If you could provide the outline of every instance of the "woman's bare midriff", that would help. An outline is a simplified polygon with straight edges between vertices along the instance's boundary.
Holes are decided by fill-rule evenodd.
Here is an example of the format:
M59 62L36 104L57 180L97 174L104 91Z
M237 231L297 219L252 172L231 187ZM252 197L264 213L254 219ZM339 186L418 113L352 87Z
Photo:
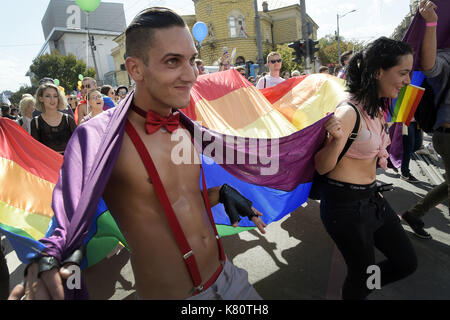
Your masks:
M335 180L355 184L359 184L364 185L373 183L376 179L376 169L377 157L370 159L357 159L351 158L344 156L339 162L336 166L327 176L328 177Z

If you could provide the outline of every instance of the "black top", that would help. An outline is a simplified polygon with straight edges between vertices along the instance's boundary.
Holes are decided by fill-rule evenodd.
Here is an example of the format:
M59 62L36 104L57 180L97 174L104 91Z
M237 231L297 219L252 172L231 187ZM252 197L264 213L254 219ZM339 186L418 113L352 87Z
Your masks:
M63 114L61 122L58 126L51 126L47 124L44 120L41 115L32 119L31 124L31 134L34 138L48 147L56 151L56 152L63 153L70 138L73 132L77 128L74 119L70 116L66 114Z

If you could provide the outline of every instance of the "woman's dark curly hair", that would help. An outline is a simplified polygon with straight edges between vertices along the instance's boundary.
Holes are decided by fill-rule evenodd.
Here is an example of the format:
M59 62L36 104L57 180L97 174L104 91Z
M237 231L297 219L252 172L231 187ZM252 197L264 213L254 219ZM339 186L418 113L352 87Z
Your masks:
M346 80L347 90L354 98L358 102L362 104L364 109L370 117L374 118L379 116L379 108L381 107L383 111L387 111L389 103L387 98L379 98L378 93L378 85L376 77L380 69L386 70L395 66L399 63L401 57L413 53L411 46L406 43L389 39L385 37L381 37L371 43L361 51L355 54L349 62L346 72Z

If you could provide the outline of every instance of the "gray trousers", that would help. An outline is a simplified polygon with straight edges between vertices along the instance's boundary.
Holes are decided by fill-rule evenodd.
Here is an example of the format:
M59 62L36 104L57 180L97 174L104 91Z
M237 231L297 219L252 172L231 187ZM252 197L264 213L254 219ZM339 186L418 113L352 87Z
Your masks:
M437 186L431 190L426 194L424 198L417 203L410 209L408 211L412 215L417 218L422 218L426 213L428 211L446 199L450 200L450 186L449 182L450 168L450 133L446 133L435 131L432 138L434 148L438 154L442 157L443 163L444 163L446 180L441 184Z
M217 279L212 286L211 286L206 290L194 296L190 297L185 300L262 300L262 299L253 287L248 280L248 272L233 265L227 258L222 271Z

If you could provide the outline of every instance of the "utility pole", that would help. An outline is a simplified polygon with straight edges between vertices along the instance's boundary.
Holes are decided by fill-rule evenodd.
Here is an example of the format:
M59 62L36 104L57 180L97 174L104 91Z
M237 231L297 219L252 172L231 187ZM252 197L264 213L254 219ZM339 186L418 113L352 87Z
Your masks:
M305 0L300 0L301 17L302 23L302 38L305 42L306 48L306 52L309 53L310 51L308 37L309 39L307 22L306 7ZM305 70L307 74L311 74L311 63L310 58L308 53L305 57Z
M254 0L255 20L256 38L258 53L258 59L257 64L258 62L259 68L258 73L261 74L264 67L264 62L262 50L261 30L260 29L260 17L258 11L258 7L257 0Z
M89 30L88 22L89 20L89 13L86 12L86 27L88 38L87 47L88 45L91 49L94 65L96 73L96 79L98 83L99 81L99 76L98 69L95 56L95 50L96 50L94 42L94 37L90 35ZM87 53L86 68L87 69L88 67L88 55Z
M339 19L342 18L348 14L354 12L358 10L356 9L354 9L342 15L337 14L337 33L338 51L338 63L340 63L341 48L340 47L340 40L339 23Z
M95 56L96 47L94 41L94 36L91 36L88 31L89 44L90 46L93 59L95 69L96 73L96 78L97 82L99 82L99 78L98 69Z
M336 39L338 43L338 54L337 58L338 60L338 64L340 64L340 58L341 54L340 41L339 24L339 14L337 14L337 39Z

